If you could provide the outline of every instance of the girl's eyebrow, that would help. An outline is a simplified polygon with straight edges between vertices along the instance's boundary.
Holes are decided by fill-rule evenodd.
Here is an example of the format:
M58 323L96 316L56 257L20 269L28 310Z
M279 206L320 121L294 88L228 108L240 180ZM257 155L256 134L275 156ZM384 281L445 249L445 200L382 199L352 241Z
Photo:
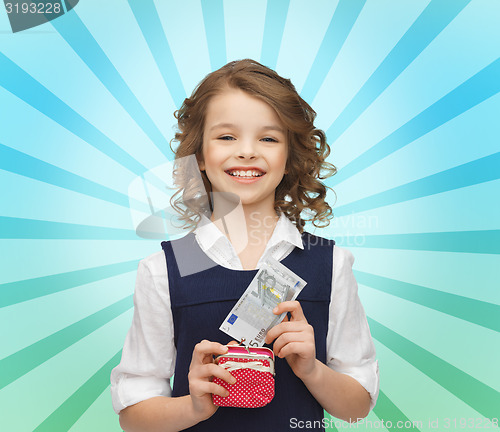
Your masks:
M218 128L228 128L235 127L235 125L230 123L220 123L213 126L208 130L211 131Z
M283 133L285 133L284 132L283 128L277 125L268 125L270 126L265 126L261 129L264 130L272 130L277 131Z
M237 128L237 126L231 123L220 123L213 126L208 130L211 131L218 128ZM277 125L267 125L269 126L264 126L260 129L265 130L274 130L279 132L284 133L284 132L283 128Z

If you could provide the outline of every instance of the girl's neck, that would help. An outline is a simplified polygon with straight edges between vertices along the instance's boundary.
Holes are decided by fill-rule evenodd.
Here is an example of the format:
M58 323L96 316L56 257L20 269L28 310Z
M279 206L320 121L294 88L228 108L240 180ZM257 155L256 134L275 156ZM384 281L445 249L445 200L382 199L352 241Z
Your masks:
M273 208L240 205L230 211L216 211L225 207L223 206L214 209L211 219L219 229L223 233L228 237L238 255L241 257L241 253L248 253L253 250L263 252L276 226L279 216Z

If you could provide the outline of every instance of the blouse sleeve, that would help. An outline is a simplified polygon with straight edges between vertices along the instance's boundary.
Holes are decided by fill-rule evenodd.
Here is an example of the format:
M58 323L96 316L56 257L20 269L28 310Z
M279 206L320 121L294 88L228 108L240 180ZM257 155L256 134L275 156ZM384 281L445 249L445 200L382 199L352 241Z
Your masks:
M375 406L379 391L379 371L374 344L371 336L364 309L358 295L358 286L352 270L354 258L350 251L335 245L333 257L332 292L331 298L328 331L327 338L327 365L335 371L351 376L355 379L369 392L371 398L370 411Z
M156 396L171 396L170 379L174 373L176 353L174 344L173 323L170 302L166 264L163 252L159 252L141 261L138 267L134 297L134 311L132 324L128 332L124 345L120 364L111 371L111 390L113 409L117 414L126 407Z

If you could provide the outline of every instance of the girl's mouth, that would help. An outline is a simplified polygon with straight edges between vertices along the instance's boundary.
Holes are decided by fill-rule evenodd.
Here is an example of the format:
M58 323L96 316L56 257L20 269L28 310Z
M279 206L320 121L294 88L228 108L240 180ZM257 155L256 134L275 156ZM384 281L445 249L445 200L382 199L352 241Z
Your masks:
M224 172L229 175L235 181L242 183L252 183L257 181L267 173L257 170L253 169L249 170L243 170L231 169Z

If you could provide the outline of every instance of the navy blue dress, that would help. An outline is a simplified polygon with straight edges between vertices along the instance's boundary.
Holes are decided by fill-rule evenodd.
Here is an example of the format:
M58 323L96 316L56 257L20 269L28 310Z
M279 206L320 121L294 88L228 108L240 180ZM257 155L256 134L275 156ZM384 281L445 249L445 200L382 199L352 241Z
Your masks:
M220 325L259 270L231 270L216 264L200 249L194 235L191 233L180 239L162 243L167 265L171 304L174 326L174 340L177 351L172 397L189 395L188 374L194 346L204 339L225 344L231 341L231 337L219 330ZM233 427L242 432L259 430L268 431L287 431L293 429L291 421L321 422L324 416L323 409L300 379L296 377L285 359L276 358L275 396L271 403L261 408L242 408L220 407L212 417L186 430L193 431L218 432L223 428ZM302 238L304 249L295 248L281 263L305 280L307 284L298 297L307 320L314 328L317 359L326 364L326 346L331 290L333 249L335 242L304 232ZM184 276L183 266L193 264L202 271ZM313 431L324 430L316 425Z

